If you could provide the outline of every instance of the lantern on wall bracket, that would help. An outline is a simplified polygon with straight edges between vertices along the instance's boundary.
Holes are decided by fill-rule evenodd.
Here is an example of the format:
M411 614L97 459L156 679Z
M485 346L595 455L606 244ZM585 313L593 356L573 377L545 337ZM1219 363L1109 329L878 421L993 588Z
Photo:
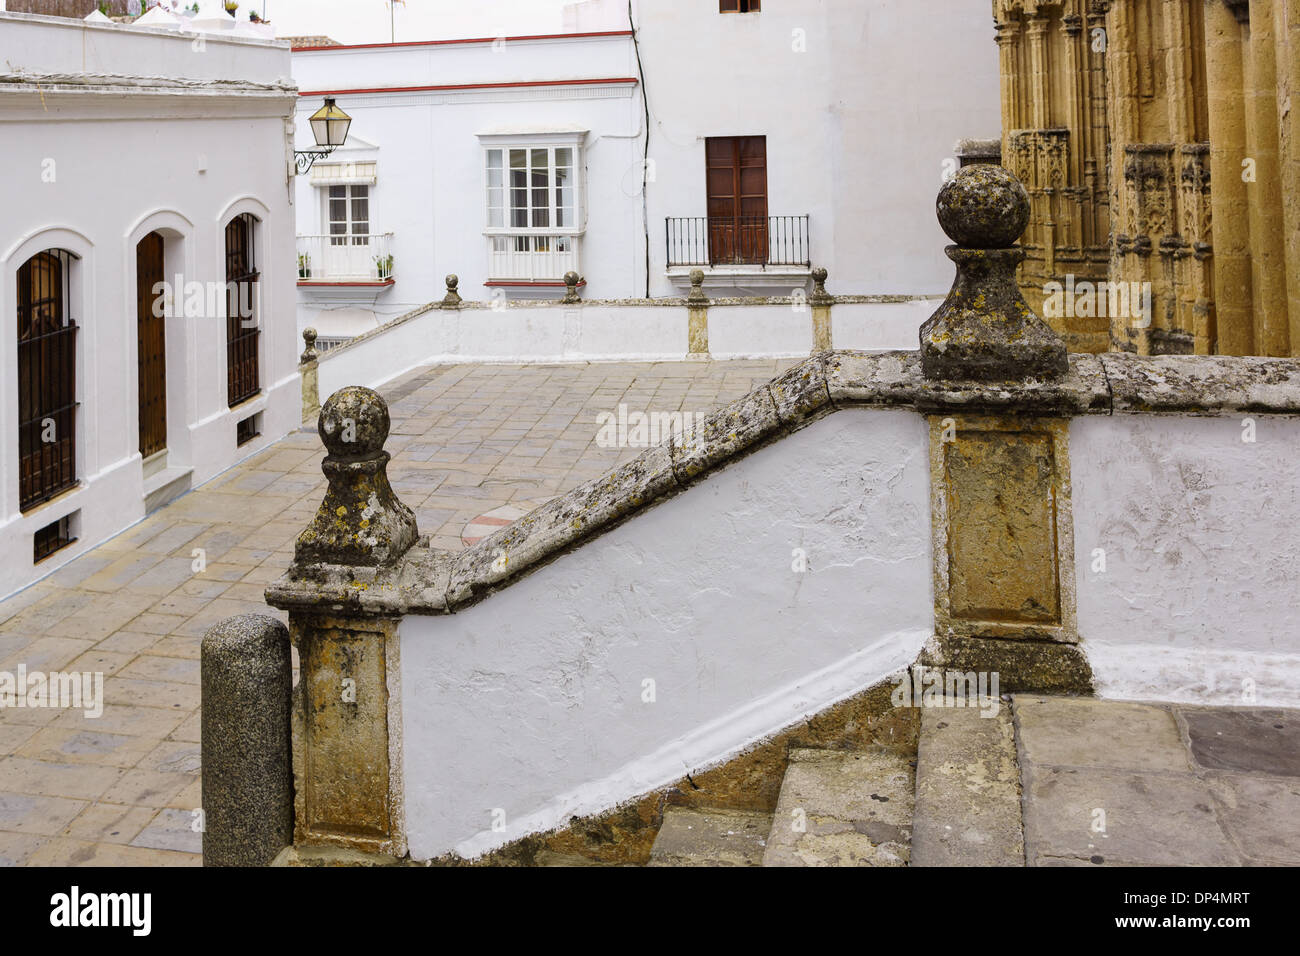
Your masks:
M297 173L304 174L310 170L315 161L329 155L335 148L344 145L352 118L337 106L334 98L326 96L323 107L312 115L309 120L313 135L318 148L313 150L294 150Z

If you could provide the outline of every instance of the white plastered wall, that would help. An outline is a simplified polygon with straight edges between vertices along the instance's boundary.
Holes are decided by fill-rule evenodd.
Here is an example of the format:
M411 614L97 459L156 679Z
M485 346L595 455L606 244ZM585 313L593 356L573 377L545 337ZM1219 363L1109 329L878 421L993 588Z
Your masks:
M681 778L877 682L914 659L933 626L927 430L922 416L906 411L846 410L749 456L472 607L450 617L406 617L400 625L406 815L411 854L419 860L454 851L472 857L518 837L562 825L572 815L596 812ZM795 548L806 553L807 572L794 572ZM504 830L491 829L496 809L504 811ZM654 702L643 699L652 680Z

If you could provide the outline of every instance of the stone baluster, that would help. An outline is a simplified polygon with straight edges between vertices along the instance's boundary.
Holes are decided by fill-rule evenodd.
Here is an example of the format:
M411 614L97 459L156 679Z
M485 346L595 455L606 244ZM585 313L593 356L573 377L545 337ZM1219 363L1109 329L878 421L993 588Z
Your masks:
M319 395L319 376L318 365L319 353L316 348L317 333L315 329L310 327L303 330L302 335L306 346L300 357L299 367L302 393L302 419L304 423L310 422L318 416L321 409Z
M699 268L690 270L689 277L691 289L687 298L688 316L688 359L704 360L709 358L708 317L709 300L703 290L704 272Z

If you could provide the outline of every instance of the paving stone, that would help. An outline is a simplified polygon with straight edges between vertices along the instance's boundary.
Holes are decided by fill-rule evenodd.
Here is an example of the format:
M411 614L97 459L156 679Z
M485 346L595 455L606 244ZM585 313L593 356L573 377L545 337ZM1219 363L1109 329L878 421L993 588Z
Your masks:
M1017 759L1014 727L1009 706L1001 706L994 717L985 717L991 710L959 708L923 708L916 774L916 802L912 829L911 866L1023 866L1025 861L1022 826L1020 773Z
M792 749L763 860L763 866L902 866L908 863L914 800L914 781L910 765L893 753Z
M1017 695L1014 699L1014 717L1025 757L1032 763L1053 766L1096 767L1141 770L1189 771L1191 766L1173 715L1168 709L1151 705L1081 698Z
M0 867L11 867L23 865L31 854L46 842L45 838L35 835L0 831Z
M675 807L665 809L663 821L650 854L649 866L761 866L767 837L772 825L772 816L768 814Z
M1026 854L1033 866L1046 857L1079 859L1099 864L1190 865L1240 865L1242 859L1223 833L1209 786L1189 773L1144 773L1120 770L1046 767L1036 765L1023 769L1026 795L1024 813Z
M195 853L184 853L148 848L117 845L110 843L65 839L48 840L28 858L26 865L33 866L153 867L202 866L202 855Z
M194 830L196 815L181 809L162 809L150 823L130 842L131 846L196 853L202 853L202 832Z
M0 792L0 831L53 836L58 834L87 806L87 802L59 797L35 794L6 792ZM0 770L5 765L0 762ZM6 776L6 786L10 782Z
M1210 775L1209 785L1219 802L1218 813L1223 826L1234 843L1253 863L1268 862L1295 866L1300 864L1300 777L1265 777L1226 773Z
M87 841L127 844L138 835L158 812L151 808L97 802L87 807L64 829L61 836Z
M1300 777L1300 715L1293 711L1223 708L1179 708L1187 725L1193 758L1203 768Z

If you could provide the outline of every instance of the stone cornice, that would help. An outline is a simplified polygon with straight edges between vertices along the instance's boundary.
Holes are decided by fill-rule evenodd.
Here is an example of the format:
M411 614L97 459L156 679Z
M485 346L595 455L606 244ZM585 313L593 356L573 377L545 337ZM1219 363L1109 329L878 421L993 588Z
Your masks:
M707 416L694 430L648 450L634 460L555 499L458 554L432 549L424 537L393 566L360 568L323 564L296 565L265 591L271 606L320 614L343 612L381 617L453 613L463 609L740 458L838 410L851 407L901 408L929 414L993 413L1014 416L1064 417L1120 413L1170 413L1194 415L1300 414L1300 360L1195 356L1071 355L1067 372L1054 382L939 382L923 376L919 352L907 351L876 353L832 351L816 354L760 388Z

